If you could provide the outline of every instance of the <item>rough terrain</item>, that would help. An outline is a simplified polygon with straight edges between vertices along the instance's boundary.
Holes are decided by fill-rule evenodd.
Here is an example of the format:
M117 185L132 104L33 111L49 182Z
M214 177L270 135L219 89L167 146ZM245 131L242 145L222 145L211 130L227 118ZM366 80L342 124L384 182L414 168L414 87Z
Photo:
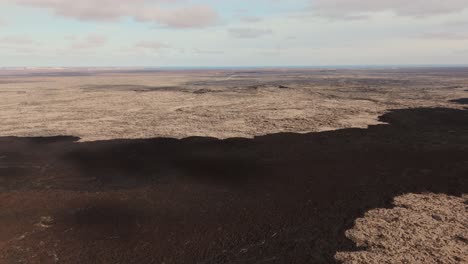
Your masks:
M336 258L346 263L468 263L468 215L466 205L468 201L467 197L461 198L438 194L408 194L395 198L395 208L389 209L375 209L366 213L364 218L357 219L355 228L346 232L347 237L354 241L360 247L366 247L369 251L347 252L339 252Z
M378 116L390 109L397 109L421 107L463 107L459 102L453 101L467 96L465 90L468 85L467 69L428 68L430 69L340 70L275 69L271 70L232 70L216 71L212 70L172 71L99 71L25 72L17 71L0 73L0 118L2 122L1 136L46 136L69 135L80 137L84 141L123 138L134 138L207 136L219 138L246 137L281 132L312 132L354 127L366 127L370 124L376 124Z
M445 263L463 263L466 258L466 199L462 195L468 193L468 111L459 99L467 98L468 69L437 69L308 71L250 73L249 80L237 80L229 87L233 73L199 71L183 73L199 76L182 80L187 84L174 93L171 80L182 73L130 72L38 74L4 74L0 97L2 125L0 143L0 263L331 263L404 262L414 256ZM408 250L397 246L408 231L413 235L405 240ZM155 81L167 75L168 82L156 89ZM213 118L219 120L224 115L226 122L205 122ZM183 103L187 112L178 110ZM253 79L262 79L260 86ZM213 76L221 75L219 83Z

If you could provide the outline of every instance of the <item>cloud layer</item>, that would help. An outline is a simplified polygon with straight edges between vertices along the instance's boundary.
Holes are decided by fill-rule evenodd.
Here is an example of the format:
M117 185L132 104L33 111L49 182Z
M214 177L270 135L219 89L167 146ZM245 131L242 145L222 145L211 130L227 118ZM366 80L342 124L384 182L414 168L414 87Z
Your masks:
M422 17L447 14L456 13L468 8L468 0L384 0L311 0L311 8L316 15L333 18L361 18L365 17L370 13L386 11L390 11L401 16L409 16Z
M263 29L245 28L233 28L228 30L231 36L238 38L257 38L262 36L269 35L273 33L273 31L269 29Z
M11 2L25 6L47 9L52 11L57 15L87 21L117 21L123 18L129 17L141 22L153 22L164 26L176 28L184 28L205 27L215 25L218 21L219 17L217 12L210 5L191 5L186 3L182 0L101 0L97 1L91 0L82 0L78 1L74 0L0 0L0 2Z
M162 49L171 48L168 45L157 41L140 41L136 43L135 43L134 47L138 49L149 50L155 51L159 51Z
M466 63L467 59L465 51L468 44L468 0L263 0L0 0L0 65L95 65L161 66L214 65L327 65L350 64L426 64L443 64ZM350 19L362 19L359 21L347 21Z
M18 35L14 35L16 36L9 36L1 37L0 40L0 45L2 45L7 46L5 45L14 46L27 46L38 45L40 44L36 41L26 36Z
M88 35L87 37L82 40L79 40L72 44L71 48L74 50L78 50L93 49L98 48L104 46L107 42L108 41L107 37L99 35Z

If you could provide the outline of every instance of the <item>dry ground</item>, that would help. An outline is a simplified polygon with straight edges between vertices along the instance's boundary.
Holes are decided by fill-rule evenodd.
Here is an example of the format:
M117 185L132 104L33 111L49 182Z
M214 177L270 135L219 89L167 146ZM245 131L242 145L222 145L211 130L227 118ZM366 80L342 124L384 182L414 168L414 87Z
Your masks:
M366 213L364 218L358 219L354 228L346 232L347 237L354 241L360 247L365 247L368 251L346 252L340 252L335 257L345 263L435 263L468 263L468 215L466 205L468 201L467 197L460 198L448 196L443 194L408 194L395 198L395 208L389 209L375 209Z
M419 262L466 263L467 229L466 195L468 188L468 111L464 108L468 85L468 69L353 70L271 70L267 71L105 72L64 71L59 73L45 72L0 72L0 114L2 125L0 141L0 263L317 263Z
M2 122L1 136L40 136L73 135L85 141L121 138L133 138L207 136L220 138L245 137L281 132L312 132L353 127L366 127L370 124L376 124L378 116L390 109L422 107L461 107L458 102L449 101L467 97L465 90L468 86L467 69L414 69L410 70L275 70L253 71L203 71L67 72L53 73L21 72L7 72L0 76L0 118Z

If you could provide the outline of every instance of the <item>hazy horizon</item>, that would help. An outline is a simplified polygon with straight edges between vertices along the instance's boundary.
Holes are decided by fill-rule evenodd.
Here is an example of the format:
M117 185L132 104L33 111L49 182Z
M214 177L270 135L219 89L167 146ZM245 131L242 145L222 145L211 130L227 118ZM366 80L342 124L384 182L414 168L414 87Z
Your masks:
M377 69L400 68L464 68L468 67L468 64L394 64L369 65L361 64L363 65L356 64L358 65L274 65L266 66L262 65L242 66L233 65L221 66L214 65L200 66L192 65L194 66L121 66L117 65L101 66L0 66L0 70L11 69L139 69L143 70L164 69L182 69L180 70L189 69L265 69L334 69L332 68L341 69Z

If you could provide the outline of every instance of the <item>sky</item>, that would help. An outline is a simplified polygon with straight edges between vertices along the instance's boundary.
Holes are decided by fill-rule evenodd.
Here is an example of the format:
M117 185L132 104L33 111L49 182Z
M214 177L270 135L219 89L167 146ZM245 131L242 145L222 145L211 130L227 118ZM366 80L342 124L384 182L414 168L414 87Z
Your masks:
M64 67L119 66L140 67L271 66L377 65L468 64L468 0L0 0L0 67L49 66Z

